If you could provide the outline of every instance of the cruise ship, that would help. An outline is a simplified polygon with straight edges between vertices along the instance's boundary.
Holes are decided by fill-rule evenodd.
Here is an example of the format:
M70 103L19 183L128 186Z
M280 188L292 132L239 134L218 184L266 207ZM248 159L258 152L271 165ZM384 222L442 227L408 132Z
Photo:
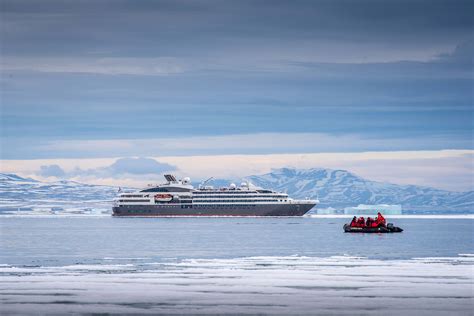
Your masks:
M319 202L315 200L294 200L286 194L257 187L248 182L243 182L239 187L232 183L227 187L215 188L206 184L211 178L202 183L196 190L188 177L178 181L174 175L165 175L166 183L158 185L154 185L142 190L130 193L122 193L115 199L113 209L113 216L245 216L302 216L314 207Z

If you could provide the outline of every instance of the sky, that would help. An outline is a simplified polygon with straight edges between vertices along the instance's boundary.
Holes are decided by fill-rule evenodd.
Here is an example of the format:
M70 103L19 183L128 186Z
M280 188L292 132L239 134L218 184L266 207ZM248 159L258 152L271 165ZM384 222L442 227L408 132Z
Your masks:
M452 190L474 190L473 133L473 67L474 45L473 23L474 1L185 1L4 1L0 5L0 170L51 180L65 178L94 183L140 184L157 178L165 171L201 178L209 176L226 177L266 172L277 167L324 167L348 169L371 179L396 183L425 185Z

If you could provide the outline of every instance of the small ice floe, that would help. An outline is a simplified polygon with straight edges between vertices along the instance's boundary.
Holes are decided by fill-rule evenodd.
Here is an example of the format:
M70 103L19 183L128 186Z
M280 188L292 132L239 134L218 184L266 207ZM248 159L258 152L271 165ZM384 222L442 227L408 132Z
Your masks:
M81 264L76 264L78 265L73 265L58 267L57 269L61 270L72 271L89 271L93 272L98 271L113 271L120 270L118 271L129 270L134 270L135 266L132 264L116 264L112 265L112 264L108 265L102 264L91 265Z
M104 257L103 260L128 260L133 261L144 260L148 260L151 258L143 257Z

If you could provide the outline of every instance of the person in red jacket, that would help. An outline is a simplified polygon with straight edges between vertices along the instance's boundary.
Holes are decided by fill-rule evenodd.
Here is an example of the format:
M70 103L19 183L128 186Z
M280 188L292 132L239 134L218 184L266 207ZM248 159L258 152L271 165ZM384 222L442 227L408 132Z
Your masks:
M379 226L383 226L383 228L386 224L386 220L385 219L380 212L378 212L376 220L377 226L377 227Z
M363 227L361 228L365 227L365 221L364 217L359 217L357 221L358 227Z
M376 220L378 219L374 219L373 221L372 219L371 226L373 228L377 228L379 225L378 221Z
M367 219L365 225L367 227L372 227L373 219L371 217L367 217Z
M375 219L374 219L370 217L368 219L367 227L372 227L370 228L377 227L376 224L376 223Z
M357 221L357 220L356 216L354 216L350 224L351 227L356 227L358 226Z

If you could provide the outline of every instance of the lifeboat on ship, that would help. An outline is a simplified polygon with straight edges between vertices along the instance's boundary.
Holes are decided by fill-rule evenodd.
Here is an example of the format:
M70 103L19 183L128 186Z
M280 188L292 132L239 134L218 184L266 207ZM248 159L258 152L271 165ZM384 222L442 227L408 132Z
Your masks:
M155 202L170 202L173 198L174 197L170 194L157 194L154 196Z

